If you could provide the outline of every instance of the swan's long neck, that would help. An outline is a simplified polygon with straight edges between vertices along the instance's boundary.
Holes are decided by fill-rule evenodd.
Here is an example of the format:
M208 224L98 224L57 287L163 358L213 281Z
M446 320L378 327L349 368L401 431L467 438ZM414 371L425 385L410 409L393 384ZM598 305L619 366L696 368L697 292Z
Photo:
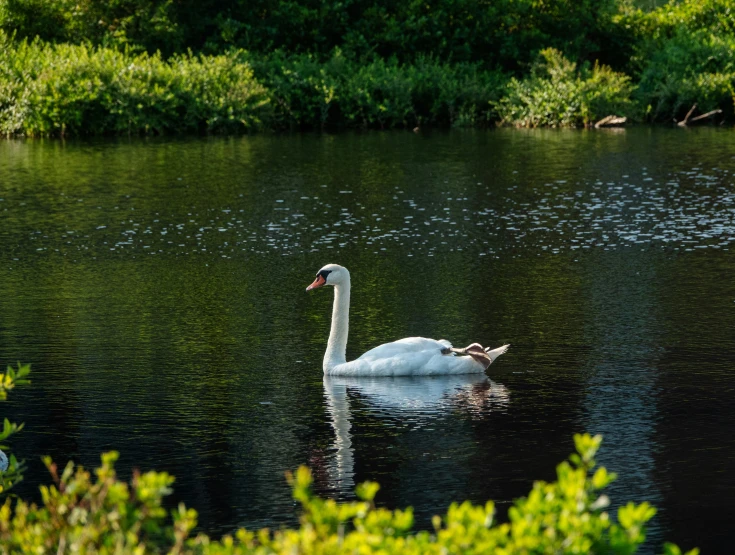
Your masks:
M340 283L334 286L335 292L330 333L326 351L323 362L323 368L325 372L337 365L342 364L346 362L346 346L348 337L349 323L350 290L351 288L349 276Z

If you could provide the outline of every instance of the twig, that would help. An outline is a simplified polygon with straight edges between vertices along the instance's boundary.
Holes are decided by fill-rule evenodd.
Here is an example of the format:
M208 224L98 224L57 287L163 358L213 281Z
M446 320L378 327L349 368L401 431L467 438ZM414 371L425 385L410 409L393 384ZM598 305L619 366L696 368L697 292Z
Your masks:
M698 105L695 103L689 111L683 120L677 123L678 126L682 126L682 127L686 126L689 119L691 115Z
M711 116L717 114L722 113L722 109L717 109L702 115L700 115L691 119L690 122L694 122Z

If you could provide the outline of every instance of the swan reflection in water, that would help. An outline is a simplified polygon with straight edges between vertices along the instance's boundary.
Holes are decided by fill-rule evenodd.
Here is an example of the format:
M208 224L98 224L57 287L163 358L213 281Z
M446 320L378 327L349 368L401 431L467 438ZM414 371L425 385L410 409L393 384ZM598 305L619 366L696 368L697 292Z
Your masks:
M510 401L510 395L506 387L491 380L484 374L469 374L425 377L342 377L325 375L323 382L327 406L335 436L333 446L334 458L326 463L330 489L349 494L354 490L354 450L352 444L350 398L359 398L360 405L377 416L410 421L418 425L428 425L451 414L460 417L479 419L494 411L506 411Z

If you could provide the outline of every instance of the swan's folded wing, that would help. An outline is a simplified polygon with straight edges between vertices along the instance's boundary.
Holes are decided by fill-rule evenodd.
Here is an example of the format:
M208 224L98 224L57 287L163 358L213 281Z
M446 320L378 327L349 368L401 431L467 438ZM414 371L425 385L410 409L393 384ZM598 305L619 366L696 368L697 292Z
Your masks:
M420 337L409 337L389 343L383 344L372 349L360 356L358 360L364 360L369 361L428 351L431 352L441 352L442 349L451 348L451 344L445 340L438 340Z

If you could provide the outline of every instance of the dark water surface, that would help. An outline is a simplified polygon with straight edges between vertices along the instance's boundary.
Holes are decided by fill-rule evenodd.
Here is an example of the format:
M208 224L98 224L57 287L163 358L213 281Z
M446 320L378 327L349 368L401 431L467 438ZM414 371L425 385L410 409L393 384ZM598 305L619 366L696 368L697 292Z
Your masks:
M379 502L390 507L415 506L419 527L454 500L495 501L504 509L538 479L554 479L554 467L573 450L572 434L584 431L605 435L599 460L620 477L609 490L614 505L647 499L660 509L650 528L648 551L657 550L664 539L726 553L735 489L735 135L732 130L630 129L620 132L512 131L273 136L216 139L0 142L0 360L32 362L33 382L1 405L2 415L27 424L12 449L31 466L20 492L31 497L47 478L40 455L96 466L102 450L120 450L120 475L128 477L132 468L166 470L178 477L174 497L199 510L201 528L216 535L243 526L295 524L297 512L283 473L303 463L313 468L319 493L348 500L354 483L369 479L382 483ZM317 270L330 261L349 267L353 284L349 359L377 344L410 335L446 338L458 344L514 345L483 377L362 380L323 380L321 361L328 333L332 291L303 292Z

